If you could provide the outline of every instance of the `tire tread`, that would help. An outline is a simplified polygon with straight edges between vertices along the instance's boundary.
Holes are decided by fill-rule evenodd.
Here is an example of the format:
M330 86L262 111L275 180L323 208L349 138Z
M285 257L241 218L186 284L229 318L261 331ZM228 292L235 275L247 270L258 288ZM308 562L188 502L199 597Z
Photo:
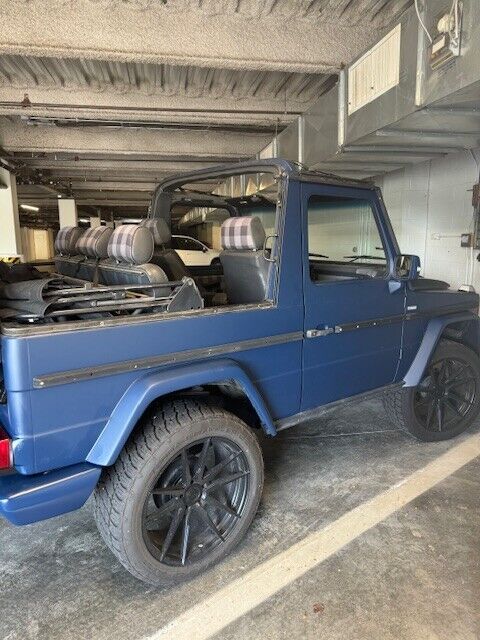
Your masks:
M387 416L395 426L409 433L421 441L437 441L451 438L463 431L456 433L442 432L428 432L422 427L415 423L412 409L413 397L415 390L414 386L409 388L393 390L384 392L383 397L383 405ZM476 365L477 373L480 387L480 362L477 354L469 347L462 343L446 339L442 339L438 344L432 356L430 361L433 360L438 352L459 354L471 359L472 365ZM465 424L465 430L477 416L474 412Z
M244 423L236 416L217 406L212 406L191 398L174 398L156 406L153 412L147 415L136 428L113 466L104 469L93 496L94 516L101 536L106 544L128 571L141 580L154 583L153 579L131 562L128 550L129 540L122 525L124 512L128 501L130 489L137 475L149 457L153 455L157 445L163 444L180 429L188 429L189 424L205 418L220 418L237 421L240 428L248 429ZM259 452L261 458L261 451L258 442L254 439Z

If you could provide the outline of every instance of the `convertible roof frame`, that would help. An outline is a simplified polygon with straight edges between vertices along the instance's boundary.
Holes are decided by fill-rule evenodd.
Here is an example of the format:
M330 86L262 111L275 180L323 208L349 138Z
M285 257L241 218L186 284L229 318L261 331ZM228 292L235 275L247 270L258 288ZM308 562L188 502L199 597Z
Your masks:
M221 165L171 177L163 180L159 183L152 196L149 216L164 218L170 227L171 206L173 202L175 189L183 186L188 183L225 176L226 177L248 173L261 173L270 172L279 177L305 182L311 182L343 186L350 186L376 190L377 188L374 184L365 181L342 177L337 175L309 169L299 163L277 158L271 158L260 160L250 160L233 165ZM209 199L220 197L213 194L208 194ZM221 204L217 199L218 206L226 206Z
M369 188L373 186L371 182L350 178L346 178L333 174L312 170L298 163L278 158L268 158L270 159L244 161L234 165L220 165L166 178L159 183L154 193L154 198L159 193L171 191L189 182L224 176L240 175L246 173L272 172L277 175L303 181L314 181L329 184L337 184L359 186Z

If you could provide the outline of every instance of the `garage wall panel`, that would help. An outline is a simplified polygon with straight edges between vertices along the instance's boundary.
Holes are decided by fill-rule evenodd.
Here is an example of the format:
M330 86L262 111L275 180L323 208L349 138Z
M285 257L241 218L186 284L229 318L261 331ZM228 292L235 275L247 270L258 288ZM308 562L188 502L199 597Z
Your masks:
M480 160L480 150L449 155L439 159L414 165L381 177L377 182L381 186L387 208L402 252L418 254L421 258L423 275L448 281L455 289L463 284L472 284L480 292L480 264L476 259L478 252L460 247L460 234L473 231L472 185L478 181L479 168L476 161Z

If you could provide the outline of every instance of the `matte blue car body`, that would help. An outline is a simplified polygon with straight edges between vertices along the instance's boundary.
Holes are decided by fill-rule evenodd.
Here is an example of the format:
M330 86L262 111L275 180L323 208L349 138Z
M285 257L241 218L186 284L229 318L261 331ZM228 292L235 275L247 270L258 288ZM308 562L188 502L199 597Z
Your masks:
M261 396L249 377L238 364L231 360L221 360L181 366L141 377L129 387L115 408L103 431L87 457L87 461L97 465L108 466L114 463L135 425L151 403L158 398L179 390L190 388L195 386L234 381L239 385L251 402L266 433L272 436L277 433L270 414Z
M401 350L402 322L373 327L331 335L321 340L307 340L304 345L303 365L302 410L306 410L390 384L398 380L398 368ZM389 278L373 278L361 281L353 279L316 283L311 280L309 270L305 268L303 286L304 292L305 328L319 328L357 321L403 315L406 282L401 282L399 287L391 294L389 290ZM310 183L302 183L303 230L304 256L308 256L308 202L311 197L326 195L366 200L370 205L377 223L387 259L390 264L399 252L395 239L388 226L386 213L375 189L357 188Z
M0 512L11 522L16 525L23 525L49 518L77 509L83 506L98 482L101 472L101 468L85 463L74 466L53 471L49 473L32 476L22 476L11 474L0 478Z
M391 272L399 251L379 192L372 187L338 186L302 180L296 168L284 162L275 163L283 175L283 212L278 223L279 268L276 280L272 278L268 304L147 317L72 329L61 324L52 332L2 336L2 357L8 404L0 406L0 420L13 440L15 474L0 478L0 512L16 524L31 522L79 508L94 488L102 466L113 464L136 422L150 402L167 393L197 385L234 379L249 397L267 434L274 435L276 422L313 407L404 379L408 385L418 380L445 326L469 325L466 335L471 344L478 343L478 318L467 310L479 305L476 295L447 292L417 292L405 281L392 288L388 276L374 287L365 280L346 283L315 285L310 281L305 229L305 202L310 193L329 193L370 199L380 230ZM306 330L332 322L357 321L397 314L400 319L393 328L369 327L356 332L329 335L317 341L304 339ZM177 365L166 364L146 369L120 366L141 359L218 346L228 346L223 354L210 355ZM32 383L37 377L79 370L96 371L98 375L39 388ZM98 374L98 367L119 364L118 372ZM288 336L284 342L272 345L261 341L273 336ZM254 340L257 345L236 351L235 344ZM417 305L419 316L408 318L408 307ZM358 296L354 287L367 285ZM461 308L458 313L451 312L454 305Z
M429 320L420 345L414 358L408 370L403 379L405 387L414 387L418 385L422 378L427 363L446 328L460 323L467 323L476 327L477 340L476 342L477 346L475 350L478 352L478 329L479 325L478 318L473 312L467 312L463 313L457 313L436 317ZM474 343L469 346L474 347Z

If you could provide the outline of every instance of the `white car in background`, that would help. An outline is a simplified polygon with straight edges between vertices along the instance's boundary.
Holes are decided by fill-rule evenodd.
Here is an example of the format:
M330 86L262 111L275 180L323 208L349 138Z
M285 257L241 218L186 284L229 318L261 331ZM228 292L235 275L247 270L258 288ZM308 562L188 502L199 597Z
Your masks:
M215 261L219 261L219 252L209 248L209 247L196 239L188 236L180 235L172 235L171 242L171 246L178 254L186 266L209 266Z

